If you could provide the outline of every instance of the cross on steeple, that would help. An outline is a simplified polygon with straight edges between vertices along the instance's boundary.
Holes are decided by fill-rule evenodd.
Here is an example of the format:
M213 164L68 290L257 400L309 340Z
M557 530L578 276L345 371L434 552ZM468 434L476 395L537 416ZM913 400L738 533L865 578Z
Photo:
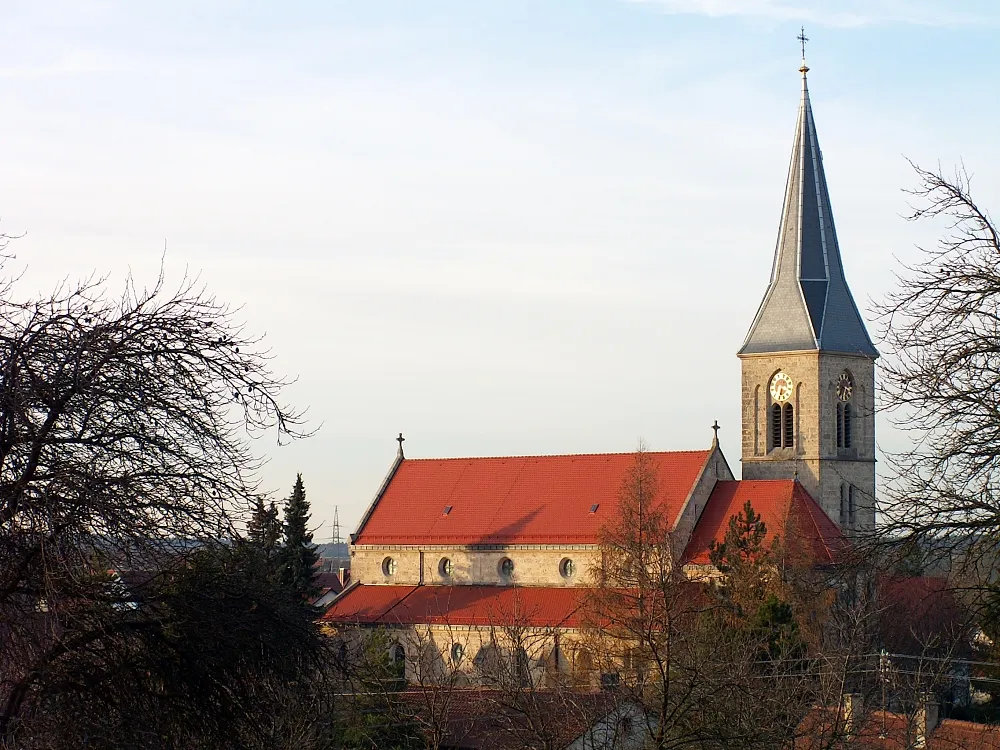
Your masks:
M718 432L721 428L716 419L711 428L714 431L713 444L718 444Z
M396 440L399 444L398 453L401 458L403 455L403 443L405 440L402 433L400 432Z
M796 37L798 41L800 41L801 46L801 50L802 60L805 61L805 46L809 39L804 32L804 27L801 27L800 34Z

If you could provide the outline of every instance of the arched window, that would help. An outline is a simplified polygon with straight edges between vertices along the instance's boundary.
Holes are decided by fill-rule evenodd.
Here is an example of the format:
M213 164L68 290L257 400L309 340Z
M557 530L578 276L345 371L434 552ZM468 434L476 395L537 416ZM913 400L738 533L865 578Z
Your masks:
M405 675L405 651L402 645L397 643L390 648L390 660L392 665L392 669L397 678L402 679Z
M519 687L528 687L532 685L530 662L528 655L525 649L519 648L516 653L515 660L516 680Z
M781 405L775 402L770 409L770 426L771 448L780 448L782 444L781 415Z
M856 494L854 486L848 485L848 524L853 527L856 521Z
M794 444L794 406L790 403L780 404L775 402L770 408L770 432L771 448L791 448Z
M836 387L837 408L836 413L836 426L837 448L850 448L852 444L852 410L851 403L854 391L854 381L852 376L846 369L839 377Z

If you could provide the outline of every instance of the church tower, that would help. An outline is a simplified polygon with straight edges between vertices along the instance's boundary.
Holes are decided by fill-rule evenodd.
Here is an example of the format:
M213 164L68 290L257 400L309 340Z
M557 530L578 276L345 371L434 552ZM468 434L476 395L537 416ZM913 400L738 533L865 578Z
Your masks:
M807 68L803 59L801 97L782 216L769 286L739 354L742 366L742 475L744 479L798 479L836 524L846 531L873 529L875 482L874 388L875 360L879 355L871 341L845 279L807 84Z

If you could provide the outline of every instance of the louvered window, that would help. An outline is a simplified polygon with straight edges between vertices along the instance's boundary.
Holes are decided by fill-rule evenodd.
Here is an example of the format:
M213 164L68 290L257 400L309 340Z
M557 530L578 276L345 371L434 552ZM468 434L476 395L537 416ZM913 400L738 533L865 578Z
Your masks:
M771 406L770 412L771 430L771 444L772 448L780 448L782 444L781 415L781 408L780 404L776 403Z
M783 435L782 447L792 447L794 438L794 414L792 404L786 403L782 409Z
M851 405L848 403L843 405L842 429L843 435L843 447L848 448L852 447L852 412Z

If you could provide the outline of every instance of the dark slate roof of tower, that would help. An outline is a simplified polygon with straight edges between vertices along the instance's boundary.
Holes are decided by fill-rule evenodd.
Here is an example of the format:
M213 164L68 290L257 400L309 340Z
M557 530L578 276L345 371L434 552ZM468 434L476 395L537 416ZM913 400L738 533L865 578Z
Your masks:
M806 350L822 350L878 357L849 289L844 275L824 169L808 92L806 74L808 68L802 63L802 93L779 233L770 284L739 354L748 354Z

